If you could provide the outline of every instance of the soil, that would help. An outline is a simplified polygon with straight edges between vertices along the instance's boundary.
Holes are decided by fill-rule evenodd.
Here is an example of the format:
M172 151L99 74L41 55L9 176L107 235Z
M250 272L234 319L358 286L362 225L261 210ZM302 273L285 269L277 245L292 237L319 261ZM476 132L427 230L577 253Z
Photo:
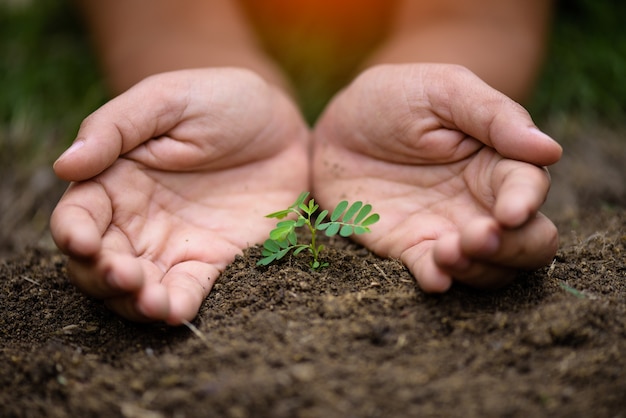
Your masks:
M191 325L176 328L126 322L107 310L100 302L83 296L68 283L64 257L44 240L25 249L4 241L2 248L11 249L0 263L0 417L54 416L59 417L117 416L128 417L383 417L400 416L445 417L626 417L626 237L625 148L621 133L596 128L591 132L559 125L555 136L567 137L566 156L553 171L555 193L545 208L561 229L562 245L553 263L538 271L523 273L513 285L493 293L456 286L443 296L422 294L408 270L396 260L382 259L346 239L327 240L329 268L312 272L305 256L292 257L268 267L255 267L261 251L250 248L226 269Z

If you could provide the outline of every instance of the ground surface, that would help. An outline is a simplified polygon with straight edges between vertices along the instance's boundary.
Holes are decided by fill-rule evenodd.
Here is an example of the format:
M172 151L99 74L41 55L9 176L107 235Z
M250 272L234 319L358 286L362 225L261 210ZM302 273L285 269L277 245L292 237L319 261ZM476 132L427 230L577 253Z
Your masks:
M51 0L13 0L0 3L0 241L0 417L85 417L89 416L156 417L342 417L346 416L535 417L626 417L626 270L624 266L626 231L626 128L608 129L560 115L574 112L623 124L625 107L626 38L623 30L624 2L585 0L559 2L548 62L531 111L566 148L564 160L552 170L555 185L545 210L558 222L563 243L553 265L522 277L515 285L491 295L460 288L440 297L421 294L406 270L395 261L382 260L345 241L331 241L331 269L310 274L305 261L294 259L267 269L255 268L258 249L233 262L205 303L194 325L198 330L129 324L110 314L97 302L83 297L67 284L63 257L55 251L46 233L49 214L64 187L51 173L50 162L72 138L80 120L105 99L99 73L70 3ZM308 108L319 108L325 99L317 82L324 66L305 65L296 69L310 95Z
M260 252L255 247L236 260L221 277L191 328L129 324L107 311L99 302L84 297L67 283L64 258L43 238L35 248L21 249L18 236L29 236L13 212L13 235L5 232L0 281L0 416L243 417L346 417L430 416L451 417L626 417L626 217L624 143L617 132L558 123L553 133L567 142L565 159L553 170L554 192L546 208L561 230L562 246L553 264L537 272L524 274L514 285L492 294L459 287L440 297L421 294L409 272L397 261L381 259L346 240L328 241L330 267L320 272L309 272L306 258L293 258L265 269L254 266ZM18 199L28 189L5 176L3 194ZM34 187L30 198L44 214L50 204ZM44 216L31 209L35 237ZM50 187L44 175L38 181Z

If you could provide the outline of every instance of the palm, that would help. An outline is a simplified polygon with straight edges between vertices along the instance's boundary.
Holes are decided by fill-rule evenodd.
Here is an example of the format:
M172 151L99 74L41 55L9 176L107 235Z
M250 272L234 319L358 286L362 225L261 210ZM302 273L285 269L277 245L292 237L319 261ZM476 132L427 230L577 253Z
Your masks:
M250 75L216 70L176 73L150 80L116 101L111 102L85 122L80 131L88 140L80 151L82 159L71 155L55 168L60 175L72 180L88 180L72 184L53 215L51 226L54 239L72 259L70 266L72 280L85 292L104 299L119 313L132 319L162 319L174 324L192 318L220 272L243 248L261 241L273 224L262 215L288 204L307 186L308 173L306 152L308 131L291 102ZM155 82L166 96L148 103L145 114L127 116L126 108L136 109L135 97L143 99L142 93L153 91ZM107 155L117 134L122 155ZM189 91L180 91L179 80L191 80ZM168 97L164 82L174 86ZM224 89L223 83L240 92Z
M208 280L216 276L215 272L222 270L241 249L261 241L273 225L262 216L291 201L305 187L304 176L298 182L286 183L264 171L262 165L288 168L292 160L285 155L282 162L277 157L268 165L266 161L250 164L240 168L223 170L214 172L200 170L188 173L175 173L148 168L134 161L121 159L93 181L101 185L107 192L112 210L111 222L103 236L103 247L130 254L141 259L147 278L161 282L174 267L181 272L186 268L185 263L204 263L207 270L205 286L208 290ZM253 179L266 179L256 184ZM124 190L119 190L119 184L124 184Z
M367 200L382 217L372 233L360 236L359 241L379 254L401 259L411 270L425 290L438 291L446 289L455 278L477 285L501 284L514 268L532 268L543 264L554 250L554 229L541 216L535 220L535 214L545 195L549 182L543 170L535 165L504 157L502 153L516 154L519 150L496 151L497 142L506 141L508 132L492 138L480 132L498 130L498 126L471 126L471 112L442 102L441 97L451 97L444 91L437 91L437 85L427 78L417 77L405 68L385 78L384 72L398 70L389 68L371 72L357 81L333 102L316 128L313 183L316 197L322 206L330 207L342 199ZM498 249L490 248L490 235L502 241ZM513 113L511 125L515 136L516 121ZM425 92L419 86L423 84L433 87ZM539 158L554 158L544 155Z

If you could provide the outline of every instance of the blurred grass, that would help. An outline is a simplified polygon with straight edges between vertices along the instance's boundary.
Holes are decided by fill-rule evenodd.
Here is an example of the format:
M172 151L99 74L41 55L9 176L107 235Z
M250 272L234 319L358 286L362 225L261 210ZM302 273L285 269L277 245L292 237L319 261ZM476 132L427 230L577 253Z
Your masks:
M624 127L626 112L626 32L623 27L626 22L626 3L618 0L561 0L558 5L556 17L553 28L546 64L533 100L528 106L535 119L540 123L550 118L571 117L580 119L585 123L596 123Z
M88 40L70 1L56 0L0 0L0 255L14 253L26 245L46 239L48 218L65 185L54 177L50 164L73 139L81 120L107 100L106 91ZM597 131L599 127L617 128L616 132L626 132L626 33L621 27L626 16L626 4L615 0L560 0L546 65L529 109L536 122L542 127L558 126L560 140L568 136L562 127L580 131L580 124L586 124ZM335 86L317 74L325 68L311 67L300 74L302 87L300 91L307 119L312 122ZM613 153L616 159L621 153Z
M55 0L0 0L0 128L0 162L17 158L27 161L52 161L57 152L71 141L82 118L104 102L106 95L91 49L70 2ZM528 108L538 122L564 115L607 124L622 124L626 111L626 32L622 28L626 13L626 3L615 0L564 0L559 3L546 65L535 96ZM324 101L327 99L312 97L308 100Z
M84 36L77 17L68 3L63 1L45 0L28 1L20 0L0 0L0 120L0 160L13 159L17 155L26 162L43 160L52 161L54 153L71 140L80 122L85 115L104 101L105 95L88 42Z

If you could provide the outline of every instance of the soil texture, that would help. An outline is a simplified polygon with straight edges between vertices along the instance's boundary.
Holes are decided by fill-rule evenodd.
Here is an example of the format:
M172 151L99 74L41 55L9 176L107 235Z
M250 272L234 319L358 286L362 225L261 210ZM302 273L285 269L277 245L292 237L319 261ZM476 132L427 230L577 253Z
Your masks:
M561 247L552 264L538 271L522 273L513 285L491 293L457 286L443 296L422 294L408 270L397 260L382 259L346 239L326 239L328 268L311 272L305 253L264 268L255 266L261 252L257 246L249 249L226 269L191 325L179 327L128 323L107 310L101 302L84 297L68 283L64 256L46 244L20 249L3 242L4 248L14 249L0 263L0 417L89 417L93 416L148 417L533 417L626 417L626 202L624 191L624 142L595 140L591 153L587 134L572 135L563 164L554 168L555 199L546 204L561 233ZM613 139L615 133L595 132L596 137Z

